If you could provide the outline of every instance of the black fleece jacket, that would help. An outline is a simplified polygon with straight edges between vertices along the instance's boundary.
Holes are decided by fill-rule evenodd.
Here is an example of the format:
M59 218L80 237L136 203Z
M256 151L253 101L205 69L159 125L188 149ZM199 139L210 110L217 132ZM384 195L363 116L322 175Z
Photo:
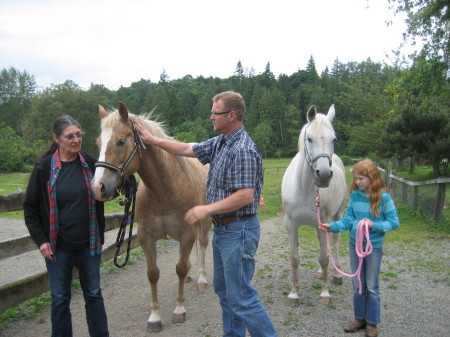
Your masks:
M30 177L23 205L25 221L27 227L34 242L40 247L43 243L50 242L49 237L49 212L50 210L47 186L50 176L51 160L52 154L36 162ZM104 203L96 200L96 212L100 237L102 244L104 243L105 217L104 216ZM81 152L92 172L95 172L95 167L96 159L85 152Z

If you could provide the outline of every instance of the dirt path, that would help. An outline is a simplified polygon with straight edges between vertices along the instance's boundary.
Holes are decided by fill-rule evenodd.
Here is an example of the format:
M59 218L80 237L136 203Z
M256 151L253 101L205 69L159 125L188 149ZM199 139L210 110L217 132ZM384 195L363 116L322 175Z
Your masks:
M217 297L212 290L212 258L210 249L207 256L207 273L210 286L206 292L198 293L193 282L186 286L186 299L187 321L181 324L171 323L171 314L175 307L177 280L175 272L175 263L178 253L178 244L171 240L159 244L158 264L161 270L161 278L159 284L159 295L164 331L151 335L145 331L150 310L150 289L146 276L145 258L139 254L134 263L121 270L104 266L102 270L102 287L112 337L142 337L152 335L160 337L179 337L222 336L221 313ZM286 297L290 289L290 268L287 236L280 218L262 222L262 235L257 257L257 271L254 278L254 283L275 325L280 337L315 336L349 336L342 331L342 326L352 318L351 284L349 279L345 279L342 286L331 286L332 304L328 306L320 305L318 299L320 284L314 277L318 255L317 244L301 245L301 304L297 308L286 307ZM382 311L382 323L379 327L381 336L446 336L450 330L450 287L449 276L438 273L426 274L413 270L404 263L412 254L425 259L434 252L441 252L442 256L433 257L448 263L450 247L449 241L441 240L432 243L427 247L409 247L410 251L405 251L399 247L386 245L381 277ZM0 336L15 337L33 337L50 336L50 309L46 308L34 319L25 319L12 323L6 330L0 331ZM88 337L84 314L84 304L81 291L77 290L73 293L72 308L74 337ZM343 253L343 268L348 270L348 256ZM353 335L363 336L362 332ZM193 271L196 262L194 258Z

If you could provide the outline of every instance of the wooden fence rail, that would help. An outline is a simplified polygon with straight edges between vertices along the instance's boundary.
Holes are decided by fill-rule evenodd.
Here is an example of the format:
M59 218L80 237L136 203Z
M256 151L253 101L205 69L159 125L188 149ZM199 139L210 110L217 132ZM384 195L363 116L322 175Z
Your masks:
M438 185L435 199L434 203L433 216L433 221L437 221L442 218L446 194L446 185L450 183L450 178L439 178L422 182L415 182L396 176L391 173L389 169L384 170L380 168L380 172L381 171L385 173L385 185L390 186L392 194L396 195L398 192L396 188L397 185L391 182L397 182L401 183L401 195L400 200L404 203L408 203L408 186L413 187L413 192L412 209L416 212L419 208L419 187L429 185Z

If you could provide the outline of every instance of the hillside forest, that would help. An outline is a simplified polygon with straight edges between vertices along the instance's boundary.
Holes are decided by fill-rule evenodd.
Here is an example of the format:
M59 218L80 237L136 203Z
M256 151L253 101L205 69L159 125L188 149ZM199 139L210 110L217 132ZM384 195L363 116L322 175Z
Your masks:
M411 158L411 169L417 161L433 165L435 177L439 176L442 161L449 158L450 140L450 108L449 33L448 24L450 17L447 1L391 0L396 12L405 11L409 18L405 40L421 39L424 48L406 58L392 58L390 64L374 62L368 57L365 61L342 63L337 57L332 66L318 74L313 55L303 68L291 74L281 74L275 78L268 61L264 71L257 73L252 67L237 60L235 71L228 78L196 77L189 75L173 80L163 70L157 83L142 78L128 86L111 91L103 85L93 83L86 90L70 80L38 90L33 74L9 66L0 71L0 172L28 172L52 139L52 122L60 115L71 115L81 123L84 132L83 149L97 156L96 139L100 132L99 103L110 110L118 107L118 102L123 101L132 113L141 114L154 110L152 117L164 122L170 135L183 142L198 142L216 135L209 120L213 96L221 91L231 90L240 92L246 101L247 111L244 122L245 127L266 158L291 157L296 153L299 133L306 120L306 112L312 104L325 114L331 105L335 104L336 116L333 123L337 136L334 152L347 158L370 157L382 163L381 158L394 156L400 160Z

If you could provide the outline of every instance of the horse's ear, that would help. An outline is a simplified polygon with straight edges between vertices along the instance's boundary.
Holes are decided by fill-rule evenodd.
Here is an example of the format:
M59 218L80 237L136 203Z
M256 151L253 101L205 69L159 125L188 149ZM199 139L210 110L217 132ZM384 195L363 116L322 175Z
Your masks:
M334 104L332 104L329 109L328 114L327 112L327 117L330 122L330 124L333 120L335 116L335 111Z
M127 121L128 119L128 111L126 106L124 102L119 101L119 113L124 120Z
M316 106L314 105L312 105L309 109L307 113L307 120L310 122L314 120L316 116L317 112L316 110Z
M107 112L103 106L102 105L98 105L99 109L99 115L101 119L106 117L107 116Z

